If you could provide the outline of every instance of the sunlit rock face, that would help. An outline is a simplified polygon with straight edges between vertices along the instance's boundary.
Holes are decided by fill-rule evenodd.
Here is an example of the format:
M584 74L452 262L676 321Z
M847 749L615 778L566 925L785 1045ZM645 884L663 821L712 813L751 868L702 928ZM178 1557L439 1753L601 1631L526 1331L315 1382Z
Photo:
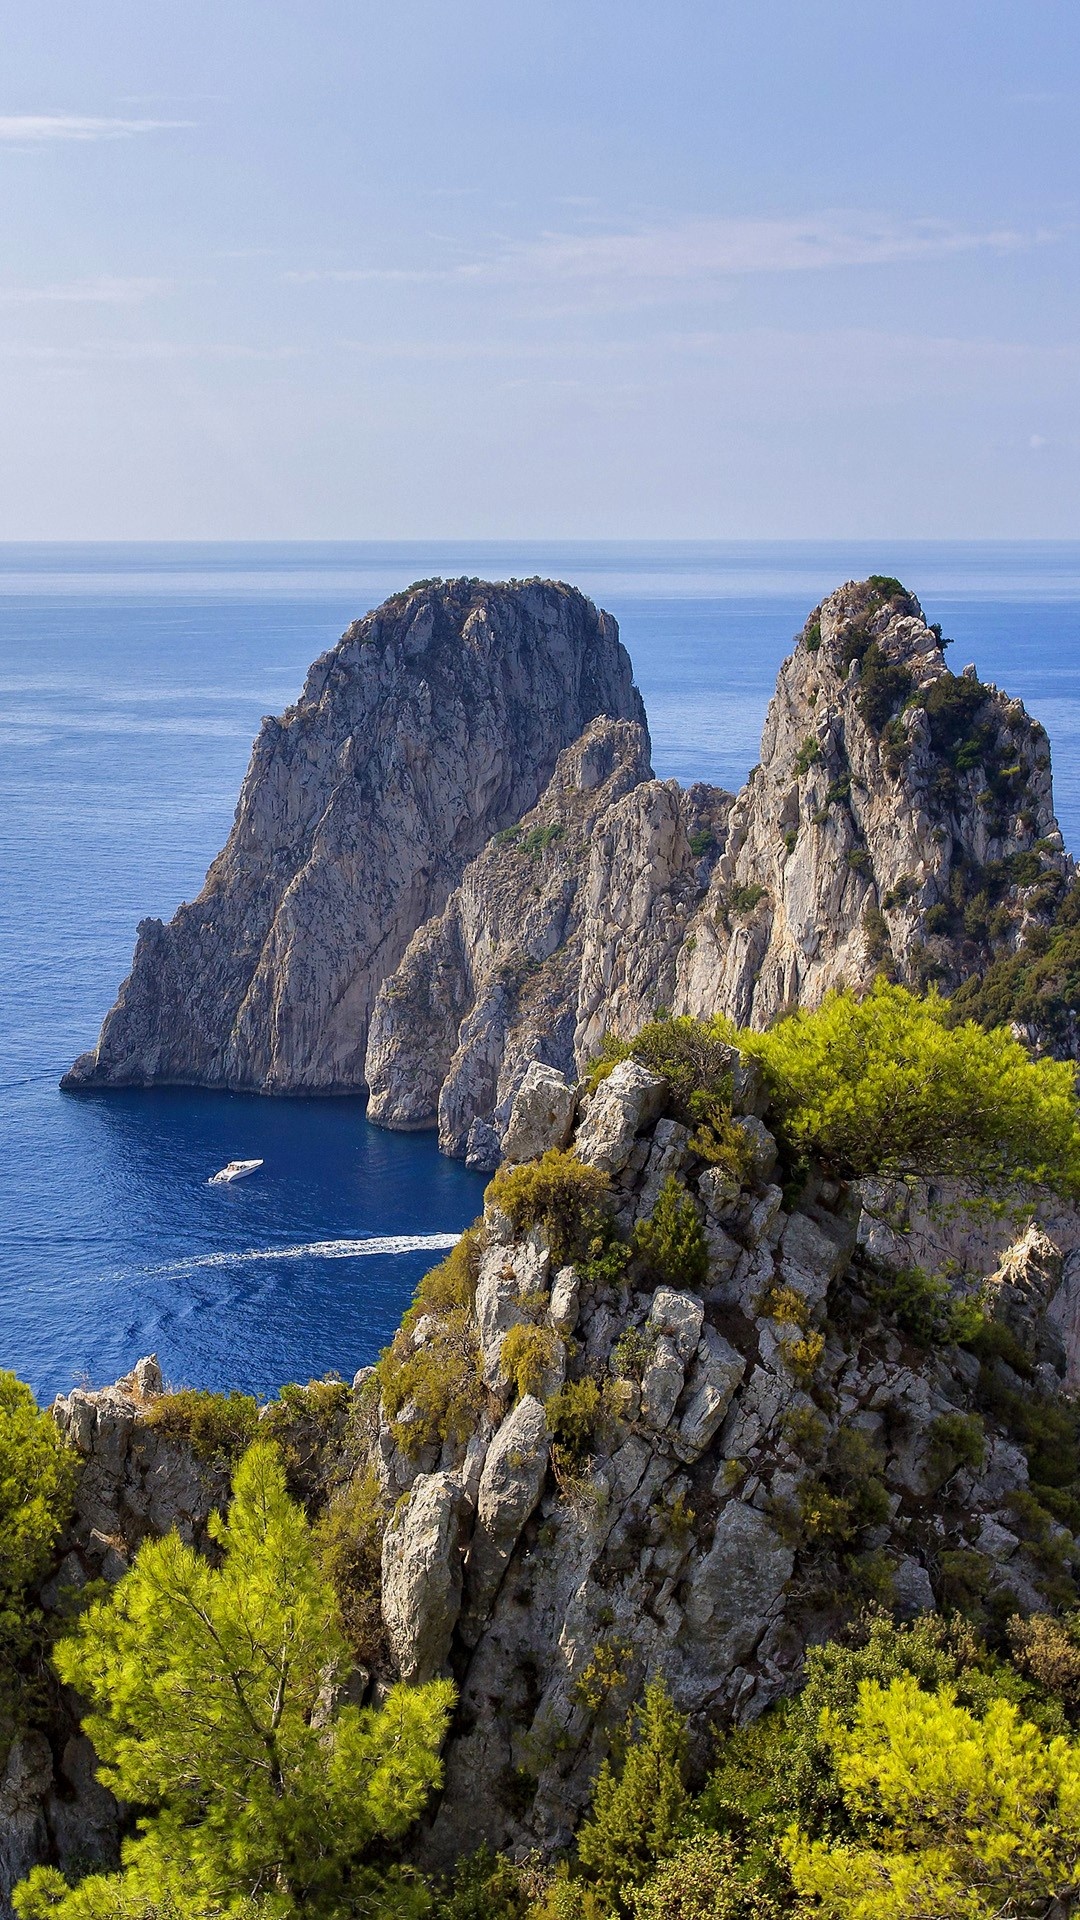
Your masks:
M615 622L571 587L540 581L501 586L463 579L403 592L355 625L310 670L301 699L281 717L263 722L240 797L235 825L196 902L183 905L169 924L142 922L132 970L94 1048L67 1075L67 1086L189 1083L286 1093L361 1087L369 1018L378 985L398 964L414 930L441 909L467 863L494 832L521 819L550 781L559 755L598 714L644 724L644 711Z

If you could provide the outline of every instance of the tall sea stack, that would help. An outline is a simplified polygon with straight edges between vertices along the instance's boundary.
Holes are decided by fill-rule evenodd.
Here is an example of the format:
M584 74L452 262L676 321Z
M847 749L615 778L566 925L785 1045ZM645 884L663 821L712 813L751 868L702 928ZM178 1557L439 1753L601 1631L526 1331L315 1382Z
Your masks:
M495 832L519 820L546 788L560 752L599 714L645 724L644 710L615 621L570 587L540 580L499 586L461 579L417 585L358 622L311 668L300 700L279 719L264 720L243 786L232 832L195 902L182 904L168 926L155 919L141 922L133 965L94 1049L80 1057L61 1083L68 1088L189 1084L280 1093L311 1093L362 1088L369 1016L380 981L397 966L415 929L441 910L465 866Z

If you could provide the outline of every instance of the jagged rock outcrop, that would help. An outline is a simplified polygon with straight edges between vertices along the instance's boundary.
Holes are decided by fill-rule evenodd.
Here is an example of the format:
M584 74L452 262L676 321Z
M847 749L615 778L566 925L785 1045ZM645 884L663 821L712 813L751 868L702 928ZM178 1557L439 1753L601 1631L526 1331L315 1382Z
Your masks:
M438 1122L442 1149L487 1167L497 1163L513 1098L530 1061L540 1059L573 1079L595 1053L606 1029L627 1038L660 1006L762 1026L788 1005L814 1005L838 983L864 987L882 966L910 985L954 988L1049 920L1071 870L1053 814L1048 742L1018 701L947 668L938 630L925 624L918 602L893 581L850 582L816 608L781 672L764 728L760 762L735 802L718 790L655 781L626 729L599 724L564 757L548 792L515 835L503 835L473 862L442 916L417 932L401 966L381 990L367 1057L373 1117L392 1127Z
M262 726L241 794L234 828L196 901L182 906L167 927L155 919L141 923L133 966L94 1050L81 1056L64 1080L67 1087L187 1083L278 1092L310 1092L361 1087L370 1010L380 983L396 968L415 929L440 911L465 867L493 833L520 820L547 787L559 755L598 714L637 723L646 755L643 709L615 623L572 588L541 580L503 586L459 580L410 588L356 624L311 668L299 703Z
M370 1119L395 1128L438 1124L443 1151L494 1166L511 1101L533 1060L573 1075L611 1019L637 1028L675 988L675 958L688 920L702 898L722 843L730 795L699 785L683 793L675 783L652 780L645 729L624 721L598 720L560 758L551 783L536 806L517 826L495 836L469 867L441 915L416 932L398 968L380 989L371 1023L366 1064Z
M939 630L926 625L918 601L890 580L847 584L816 608L780 674L763 732L760 761L732 808L726 846L680 955L674 1006L699 1015L721 1010L741 1024L763 1027L785 1007L816 1004L838 982L863 986L883 964L908 984L953 986L1011 948L1031 922L1047 919L1070 867L1054 815L1048 741L1019 701L946 667Z
M466 1596L447 1656L462 1698L446 1755L446 1789L418 1848L425 1863L445 1866L477 1843L548 1849L566 1845L627 1700L658 1671L701 1735L715 1718L753 1714L795 1684L806 1642L834 1630L864 1576L906 1616L949 1599L964 1578L997 1609L1036 1609L1061 1564L1080 1564L1080 1543L1031 1498L1026 1453L981 1393L979 1361L957 1347L917 1348L880 1307L887 1264L868 1254L863 1191L813 1178L792 1210L771 1178L774 1158L757 1075L734 1057L737 1106L757 1158L743 1183L694 1155L687 1130L663 1110L667 1085L632 1060L618 1065L592 1096L578 1093L575 1154L610 1173L615 1218L624 1234L656 1204L658 1168L673 1168L698 1202L711 1256L701 1287L654 1283L643 1268L553 1268L541 1231L517 1239L503 1213L487 1208L473 1313L476 1365L492 1399L473 1436L414 1459L413 1475L451 1474L477 1484L458 1551ZM1054 1330L1053 1308L1067 1288L1060 1255L1040 1228L1024 1232L988 1283L979 1269L956 1280L1016 1329L1037 1368L1028 1384L996 1360L995 1392L1055 1401L1069 1360ZM599 1382L603 1407L587 1444L547 1440L560 1402L526 1395L515 1403L500 1352L508 1330L525 1325L552 1327L560 1347L543 1390ZM390 1423L407 1461L411 1408ZM536 1119L534 1092L520 1093L522 1137Z
M628 1702L648 1678L661 1673L703 1753L714 1724L753 1715L797 1684L806 1643L831 1635L871 1591L906 1617L967 1592L998 1617L1060 1600L1064 1572L1080 1569L1080 1541L1038 1501L1025 1437L1033 1408L1055 1406L1078 1359L1072 1256L1034 1224L987 1269L989 1240L954 1281L1006 1327L1026 1370L952 1346L917 1345L888 1307L890 1266L910 1266L904 1222L869 1181L846 1189L814 1173L793 1206L776 1184L760 1078L732 1051L734 1106L757 1158L742 1180L702 1160L666 1104L667 1084L630 1059L590 1094L572 1088L576 1155L609 1168L613 1217L624 1236L656 1205L660 1169L675 1171L698 1214L710 1256L698 1283L656 1278L641 1257L554 1262L542 1227L521 1235L492 1203L473 1245L474 1304L429 1302L394 1344L400 1354L434 1356L423 1402L381 1399L386 1374L362 1376L312 1499L373 1468L386 1497L381 1599L387 1646L357 1676L357 1689L449 1671L460 1689L441 1796L412 1846L422 1864L445 1867L479 1843L547 1851L567 1845ZM227 1496L223 1472L203 1466L158 1417L160 1375L152 1359L115 1387L60 1399L54 1413L84 1456L76 1516L45 1597L92 1575L119 1576L142 1538L173 1525L207 1551L206 1514ZM9 1875L38 1859L115 1858L120 1816L92 1778L93 1756L70 1716L55 1741L11 1750L0 1801L10 1812ZM539 1392L518 1392L502 1351L512 1329L533 1329L546 1370ZM436 1436L429 1422L440 1392L475 1411ZM520 1137L537 1121L533 1089L523 1089ZM550 1123L563 1129L566 1102L548 1086Z

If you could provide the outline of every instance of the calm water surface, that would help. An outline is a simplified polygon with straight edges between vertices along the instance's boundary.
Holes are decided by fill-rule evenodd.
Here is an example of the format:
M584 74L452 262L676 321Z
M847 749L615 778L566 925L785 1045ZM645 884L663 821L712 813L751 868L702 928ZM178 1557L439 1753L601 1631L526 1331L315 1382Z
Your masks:
M184 1091L62 1097L55 1084L70 1059L91 1042L129 962L137 920L192 897L227 833L258 720L296 697L307 665L354 618L410 580L435 574L550 575L572 580L618 616L649 711L658 774L738 786L753 762L774 674L811 605L844 578L895 572L955 640L952 660L1022 696L1052 737L1059 818L1070 845L1080 843L1080 545L425 545L0 547L0 1366L13 1366L43 1398L85 1377L102 1383L154 1348L172 1381L270 1392L284 1380L357 1368L383 1346L436 1247L477 1213L483 1182L437 1154L432 1136L392 1136L368 1126L358 1100L278 1101ZM233 1190L207 1188L206 1176L230 1157L264 1157L263 1173Z

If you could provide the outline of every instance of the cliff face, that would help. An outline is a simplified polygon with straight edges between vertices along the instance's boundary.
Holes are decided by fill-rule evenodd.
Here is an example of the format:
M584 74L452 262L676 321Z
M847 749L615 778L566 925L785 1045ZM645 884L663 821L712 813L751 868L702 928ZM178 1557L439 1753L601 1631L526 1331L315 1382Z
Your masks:
M389 1127L438 1126L443 1150L494 1166L513 1096L531 1059L578 1075L608 1028L627 1038L661 1006L761 1027L788 1005L815 1005L833 985L864 986L881 967L912 986L953 989L1049 920L1072 869L1054 819L1048 741L1017 700L947 668L938 633L896 581L874 579L842 587L814 611L777 680L757 765L739 796L652 779L643 711L613 622L571 589L547 583L500 589L466 581L407 592L358 625L311 672L301 703L259 735L231 837L197 902L141 927L134 966L97 1044L67 1075L67 1086L183 1081L284 1092L371 1086L370 1117Z
M560 757L553 779L538 804L516 827L497 835L470 865L443 912L416 933L396 971L382 984L372 1019L366 1063L371 1119L394 1128L438 1125L442 1150L482 1166L495 1166L512 1098L533 1059L573 1074L613 1016L637 1028L674 989L674 964L685 925L702 898L722 840L731 797L706 786L682 792L675 783L651 780L645 729L623 721L598 720Z
M1001 1257L1002 1222L962 1244L957 1287L982 1291L1013 1363L915 1339L897 1314L889 1264L912 1259L889 1195L812 1178L796 1205L784 1206L757 1070L734 1057L735 1105L753 1162L742 1183L696 1156L687 1129L671 1116L668 1084L628 1060L586 1101L552 1069L534 1066L512 1104L509 1136L518 1160L570 1140L582 1165L607 1172L620 1233L653 1213L663 1180L674 1174L704 1230L708 1264L692 1278L659 1279L644 1261L559 1260L543 1227L520 1233L492 1203L457 1274L472 1274L460 1300L440 1285L404 1325L381 1372L367 1368L289 1453L311 1511L372 1470L382 1490L381 1632L371 1636L353 1685L358 1698L395 1676L454 1675L460 1700L446 1749L446 1790L408 1846L421 1865L446 1867L481 1844L548 1851L567 1845L628 1703L657 1674L690 1718L693 1753L705 1761L715 1726L752 1717L797 1683L804 1651L873 1597L906 1614L958 1604L992 1618L1062 1603L1063 1580L1080 1565L1080 1542L1039 1503L1038 1419L1061 1420L1060 1397L1080 1354L1080 1260L1075 1216L1029 1230ZM151 1360L113 1389L71 1392L53 1411L84 1460L74 1521L43 1600L90 1578L117 1579L142 1540L173 1527L205 1551L207 1513L226 1496L226 1476L153 1421L161 1375ZM93 1780L94 1754L69 1716L50 1742L35 1732L13 1747L0 1788L12 1824L0 1832L0 1893L35 1860L115 1861L120 1828L116 1806ZM508 1333L537 1340L544 1377L521 1385Z
M916 988L936 981L947 991L1013 947L1032 922L1047 919L1070 867L1054 817L1048 741L1020 702L946 667L938 630L926 626L917 601L890 581L846 585L815 610L781 672L764 728L760 760L733 807L725 851L680 957L676 1008L692 1013L724 1012L740 1023L762 1027L788 1005L816 1005L833 985L865 985L882 965Z
M788 1006L815 1005L835 985L865 986L881 967L911 986L953 989L1049 919L1071 869L1054 819L1048 741L1018 701L947 668L938 633L894 581L847 584L814 611L781 673L762 736L761 760L738 797L648 779L644 760L567 812L574 756L514 839L503 837L474 860L443 917L420 931L380 997L368 1059L372 1117L389 1126L439 1124L442 1149L489 1167L496 1162L512 1096L534 1057L577 1075L596 1051L606 1028L628 1038L660 1007L762 1027ZM539 835L554 831L558 841L541 851Z
M80 1057L64 1081L70 1087L180 1082L280 1092L319 1091L362 1086L368 1019L379 984L397 965L414 930L441 910L464 867L494 832L521 819L550 781L559 753L600 713L644 725L644 712L615 622L571 588L541 581L502 587L464 580L408 590L354 626L312 667L298 705L263 724L241 794L233 830L196 901L182 906L169 924L142 922L132 968L94 1050Z
M546 1850L567 1845L623 1712L648 1679L662 1673L704 1757L715 1722L752 1717L795 1684L807 1642L827 1637L871 1594L909 1615L979 1593L990 1610L1043 1608L1058 1565L1080 1552L1069 1530L1033 1513L1028 1461L1002 1406L1056 1402L1069 1366L1080 1265L1033 1225L985 1283L985 1300L1027 1356L1028 1383L997 1361L990 1384L975 1356L954 1346L920 1347L890 1313L878 1194L813 1180L790 1210L772 1177L775 1155L753 1069L735 1075L754 1167L742 1185L694 1156L686 1128L666 1115L667 1085L628 1060L574 1113L573 1089L560 1102L550 1070L533 1069L513 1104L510 1138L537 1153L570 1137L579 1161L610 1172L619 1231L650 1215L669 1174L685 1182L708 1241L708 1269L698 1282L661 1282L636 1258L619 1278L586 1263L559 1267L542 1229L523 1237L489 1204L477 1253L470 1335L487 1394L470 1433L428 1445L416 1401L366 1401L372 1459L394 1511L383 1545L382 1606L394 1668L419 1679L449 1669L461 1689L441 1801L418 1847L424 1862L444 1866L479 1843ZM435 1306L397 1336L398 1364L429 1353L434 1378L451 1349ZM543 1385L521 1396L506 1335L526 1325L549 1340ZM577 1424L560 1415L562 1382L593 1399L573 1401Z

